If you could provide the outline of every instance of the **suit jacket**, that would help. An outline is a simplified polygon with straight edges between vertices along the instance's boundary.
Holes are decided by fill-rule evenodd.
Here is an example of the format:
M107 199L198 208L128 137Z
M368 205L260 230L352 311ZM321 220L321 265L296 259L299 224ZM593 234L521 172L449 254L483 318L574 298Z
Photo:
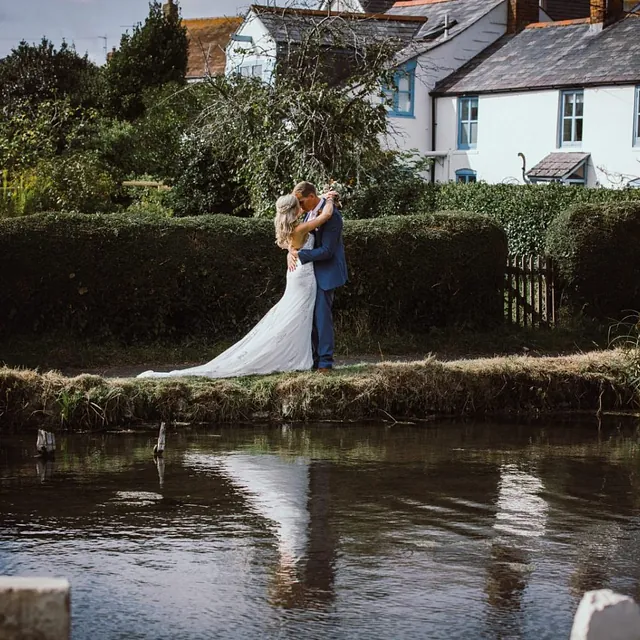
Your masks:
M300 250L298 254L299 259L302 264L313 262L318 287L323 290L328 291L344 285L348 277L342 234L343 228L343 219L340 211L335 208L332 217L323 225L314 231L315 237L315 249Z

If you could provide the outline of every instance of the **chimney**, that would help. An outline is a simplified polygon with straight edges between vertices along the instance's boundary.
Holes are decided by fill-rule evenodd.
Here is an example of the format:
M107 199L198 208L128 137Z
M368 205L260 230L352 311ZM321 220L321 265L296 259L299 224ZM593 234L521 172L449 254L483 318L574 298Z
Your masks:
M168 19L170 18L177 19L178 17L178 7L174 1L175 0L169 0L162 6L164 16Z
M616 21L624 15L624 0L590 0L590 22L593 30L600 31L603 27Z
M507 33L511 34L520 32L530 24L535 23L539 21L539 0L508 0L508 16Z
M107 63L110 62L116 52L116 47L114 46L110 52L108 52L106 57Z

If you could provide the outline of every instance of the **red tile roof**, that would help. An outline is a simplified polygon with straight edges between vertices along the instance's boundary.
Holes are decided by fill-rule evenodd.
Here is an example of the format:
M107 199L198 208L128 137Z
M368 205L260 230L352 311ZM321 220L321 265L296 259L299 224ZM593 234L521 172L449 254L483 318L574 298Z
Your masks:
M187 75L187 79L196 79L211 75L221 75L225 73L226 55L225 51L231 36L243 22L243 17L219 17L215 18L185 19L182 23L186 26L189 40L189 55Z

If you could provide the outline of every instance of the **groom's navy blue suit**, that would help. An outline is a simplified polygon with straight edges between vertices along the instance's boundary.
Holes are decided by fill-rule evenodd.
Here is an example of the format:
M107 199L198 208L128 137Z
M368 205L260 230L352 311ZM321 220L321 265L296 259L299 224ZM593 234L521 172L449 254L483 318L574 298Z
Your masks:
M334 342L334 334L332 310L335 289L345 284L347 280L347 269L342 235L343 225L343 219L339 210L335 209L332 217L323 225L313 232L315 236L315 249L300 250L298 254L299 261L303 264L313 261L317 287L317 291L312 338L314 362L314 366L318 368L332 368L333 364Z

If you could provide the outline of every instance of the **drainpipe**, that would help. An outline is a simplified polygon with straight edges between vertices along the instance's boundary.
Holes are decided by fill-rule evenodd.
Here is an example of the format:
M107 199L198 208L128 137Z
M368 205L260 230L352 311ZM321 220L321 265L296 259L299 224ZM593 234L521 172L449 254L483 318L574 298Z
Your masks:
M432 151L436 151L436 128L437 124L436 119L436 97L433 95L431 95L431 143ZM436 160L434 157L433 164L431 170L431 184L435 183L435 166Z

